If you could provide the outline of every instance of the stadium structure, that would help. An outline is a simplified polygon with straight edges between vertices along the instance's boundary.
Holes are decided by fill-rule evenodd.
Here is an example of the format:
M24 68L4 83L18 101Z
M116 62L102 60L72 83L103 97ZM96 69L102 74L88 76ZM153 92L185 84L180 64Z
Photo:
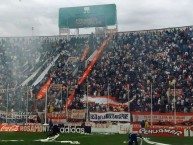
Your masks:
M94 138L98 138L101 144L126 144L128 139L127 132L140 133L143 137L139 143L144 145L153 144L165 144L177 145L185 142L188 145L192 145L193 127L193 73L193 63L192 59L193 53L193 26L188 26L158 29L120 32L118 31L117 12L115 4L108 4L104 5L100 5L60 8L58 24L59 30L59 35L55 36L2 37L0 39L0 137L0 144L10 144L10 142L21 144L25 144L27 140L39 142L58 142L70 144L79 144L88 145ZM45 134L49 135L53 126L57 126L61 135L46 138ZM87 34L80 34L78 30L90 27L95 28L95 33ZM76 35L71 35L71 28L76 30ZM84 140L85 136L90 136L90 140ZM39 137L35 136L34 132L39 134ZM179 137L183 137L182 142L180 142ZM103 138L100 136L104 136L108 141ZM47 139L40 139L42 137ZM149 141L152 139L156 141ZM94 145L98 143L91 143Z

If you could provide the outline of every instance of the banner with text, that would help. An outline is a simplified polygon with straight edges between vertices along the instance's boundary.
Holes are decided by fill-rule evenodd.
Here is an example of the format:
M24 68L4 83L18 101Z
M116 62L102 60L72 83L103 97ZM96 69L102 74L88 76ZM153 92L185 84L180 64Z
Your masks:
M168 121L173 123L175 122L175 118L176 119L176 123L181 123L185 121L191 121L192 119L193 113L176 113L176 117L175 117L174 113L162 113L154 112L153 115L153 122L157 122L161 121L163 122L167 121L168 123ZM150 122L151 120L151 113L149 112L132 112L133 122L139 122L143 120L146 120Z
M20 125L19 127L19 131L22 132L46 132L47 131L49 127L48 126L40 125Z
M81 110L72 109L71 111L68 111L68 117L71 119L85 119L85 116L86 110L83 109Z
M3 125L5 124L0 124L0 132L18 132L19 130L19 125L9 125L7 124Z
M130 122L130 113L128 112L122 112L124 111L120 112L114 112L108 111L110 112L99 112L101 113L95 112L90 112L90 121L126 121Z
M133 132L137 132L143 135L152 136L162 136L177 137L184 137L184 129L182 128L173 127L165 126L154 126L149 128L145 128L137 127L133 126L132 131Z

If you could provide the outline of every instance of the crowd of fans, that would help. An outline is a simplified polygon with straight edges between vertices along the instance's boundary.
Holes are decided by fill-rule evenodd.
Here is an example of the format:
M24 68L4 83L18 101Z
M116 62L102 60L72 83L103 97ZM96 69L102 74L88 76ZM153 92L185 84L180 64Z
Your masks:
M14 38L1 38L0 43L0 109L5 111L5 107L9 104L9 111L13 110L16 111L23 111L26 106L26 97L27 91L25 85L21 85L26 79L40 67L41 67L40 71L37 75L37 77L44 68L49 64L51 60L50 60L53 54L56 53L53 49L54 45L49 45L52 41L50 40L46 37L40 40L39 38L33 37L35 38L27 37L18 37ZM33 103L29 103L30 105ZM31 97L30 100L32 99Z
M60 55L58 59L55 63L53 63L51 68L48 72L44 78L38 85L33 88L33 94L36 96L42 87L51 76L52 80L50 87L48 91L48 111L51 112L59 111L63 111L67 96L70 95L72 89L77 83L77 78L79 78L80 77L82 65L80 61L80 58L83 52L88 44L88 38L86 37L73 37L69 40L59 41L56 47L58 48L58 53L60 53ZM45 108L45 102L42 100L38 100L37 102L36 100L37 106L35 106L38 111L43 111ZM53 87L51 86L58 85L58 88Z
M30 39L26 40L23 38L17 38L13 39L9 38L4 38L6 39L1 39L0 44L0 102L1 106L5 106L7 105L7 101L6 97L9 96L8 99L8 103L11 109L14 105L16 109L16 105L17 103L17 108L19 108L18 103L20 99L18 95L15 94L19 93L16 90L17 88L23 80L27 78L36 68L41 56L40 52L38 50L40 47L40 43L36 42L38 41L32 40Z
M160 112L170 112L174 111L175 107L174 103L176 102L176 112L192 112L193 98L193 85L192 74L193 64L192 60L193 52L193 30L191 26L187 28L181 29L176 28L170 29L146 31L117 33L105 49L101 57L97 62L88 77L88 81L79 86L76 96L77 99L88 94L85 87L87 82L89 85L89 95L98 96L107 96L107 94L117 99L120 103L124 103L128 101L128 98L133 101L130 104L130 111L150 111L151 107L151 98L152 96L153 111ZM128 106L121 109L127 110ZM99 108L105 110L104 107L97 107ZM100 105L95 104L95 108Z
M81 102L81 98L87 95L92 96L112 96L120 103L120 107L106 106L99 104L88 104L91 111L121 110L140 111L150 111L152 100L153 111L160 112L172 112L175 108L177 112L193 112L193 98L193 63L192 59L193 55L193 27L186 27L184 28L174 28L157 30L143 31L116 33L107 45L87 77L82 84L77 85L78 81L82 76L86 69L85 62L92 53L97 49L107 36L103 35L99 36L92 34L86 37L80 36L50 41L48 40L41 41L35 40L25 41L21 39L13 42L8 39L0 42L0 90L7 87L15 88L39 67L42 66L42 68L35 78L28 83L32 91L29 100L28 111L44 111L45 107L45 99L36 100L36 96L42 87L51 76L52 78L51 85L62 85L57 89L49 88L48 95L48 112L62 111L64 109L67 97L71 94L73 88L76 87L75 97L69 109L78 109L85 108L87 105ZM10 110L21 111L26 109L26 90L22 94L23 89L18 86L17 90L8 93L10 105ZM37 77L49 64L53 65L43 79L35 86L31 86ZM5 92L0 94L0 102L2 106L6 106L6 97ZM86 47L90 47L89 52L83 62L80 58ZM122 104L130 101L130 106L126 107ZM54 62L53 60L59 53L59 58ZM17 107L20 104L20 110ZM90 62L86 62L87 66Z

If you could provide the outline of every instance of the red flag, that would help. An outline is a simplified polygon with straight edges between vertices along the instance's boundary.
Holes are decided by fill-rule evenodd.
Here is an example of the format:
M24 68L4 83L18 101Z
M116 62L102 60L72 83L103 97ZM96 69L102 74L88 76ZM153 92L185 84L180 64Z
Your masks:
M46 92L50 85L52 80L51 76L49 79L43 86L36 97L38 99L40 99L44 97L46 93Z

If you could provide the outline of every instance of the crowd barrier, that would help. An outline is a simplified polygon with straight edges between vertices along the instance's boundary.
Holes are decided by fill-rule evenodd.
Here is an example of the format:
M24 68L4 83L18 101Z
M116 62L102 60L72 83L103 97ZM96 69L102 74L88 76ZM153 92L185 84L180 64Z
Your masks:
M174 127L166 126L154 126L147 128L141 128L140 125L132 125L129 123L119 123L115 125L111 123L105 123L101 124L92 122L87 122L83 127L81 123L66 123L60 130L61 133L112 133L127 134L129 130L130 131L133 132L137 132L145 136L145 135L150 136L160 136L179 137L185 137L189 136L193 137L193 127L178 126ZM0 132L47 132L49 128L48 124L47 126L40 124L34 124L16 125L4 124L0 124Z

